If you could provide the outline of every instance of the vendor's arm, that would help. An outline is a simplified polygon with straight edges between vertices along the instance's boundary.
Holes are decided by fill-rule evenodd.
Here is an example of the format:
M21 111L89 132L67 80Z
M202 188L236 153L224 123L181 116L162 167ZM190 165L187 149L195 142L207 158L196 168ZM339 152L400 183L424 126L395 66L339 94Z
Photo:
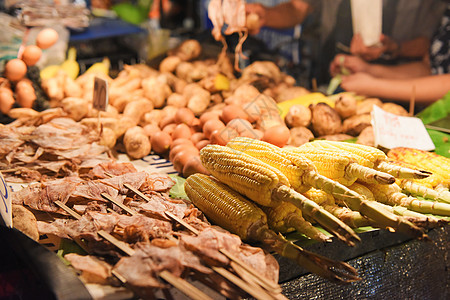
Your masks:
M426 61L421 61L408 63L397 65L388 65L372 64L365 61L361 58L357 56L339 54L334 59L330 65L330 73L334 76L341 72L342 68L346 68L351 73L363 72L378 78L395 79L402 79L422 77L431 75L429 63Z
M293 27L298 24L302 23L308 14L311 13L312 9L311 5L303 1L299 0L291 0L290 2L286 2L272 7L268 7L258 3L246 4L246 14L254 13L259 16L259 23L260 27L253 30L252 34L259 32L260 28L264 26L272 28L280 29L284 29Z
M415 91L415 98L416 102L426 104L431 103L443 97L446 93L450 91L450 74L435 75L411 79L390 79L376 78L370 75L363 73L357 73L347 76L343 76L341 86L344 90L371 97L376 97L388 99L397 100L408 102L412 96L413 88Z
M427 37L420 37L402 42L398 43L386 35L381 35L380 40L380 44L375 46L366 46L363 42L363 40L360 34L355 34L352 39L350 47L350 52L354 55L360 56L365 60L369 61L377 59L384 54L391 56L393 58L423 58L428 52L430 42Z

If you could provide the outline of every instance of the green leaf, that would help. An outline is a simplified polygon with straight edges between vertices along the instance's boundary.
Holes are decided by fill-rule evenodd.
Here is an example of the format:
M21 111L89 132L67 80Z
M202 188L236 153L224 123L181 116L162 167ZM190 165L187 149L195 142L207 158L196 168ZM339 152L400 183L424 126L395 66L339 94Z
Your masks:
M445 157L450 158L450 135L443 132L438 131L430 129L427 129L428 132L436 148L434 152Z
M140 6L136 6L130 3L122 3L112 6L112 10L122 19L127 22L137 25L141 24L141 23L147 19L148 15L148 11L144 9L143 10Z
M184 189L184 183L187 180L177 175L168 175L175 181L175 185L171 188L169 192L169 196L173 198L179 198L187 200L189 200L189 199Z
M425 125L443 118L450 114L450 92L448 92L443 98L435 102L429 106L419 113L418 112L417 117L421 119Z
M334 93L341 83L342 81L341 75L336 75L331 79L328 87L326 92L328 96Z

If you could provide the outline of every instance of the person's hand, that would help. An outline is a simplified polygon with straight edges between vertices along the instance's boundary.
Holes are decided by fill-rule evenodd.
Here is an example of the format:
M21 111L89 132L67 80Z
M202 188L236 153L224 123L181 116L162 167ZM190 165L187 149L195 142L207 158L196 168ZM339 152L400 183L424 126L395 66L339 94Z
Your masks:
M380 38L381 45L372 46L368 47L364 44L362 37L360 34L355 34L352 39L351 43L350 44L350 52L354 55L360 56L362 58L367 61L371 61L376 59L380 57L387 50L387 46L382 42L383 37L385 37L383 34Z
M360 94L367 94L368 91L372 90L375 85L377 79L374 77L366 73L356 73L346 76L342 76L342 80L340 85L342 89Z
M249 31L250 34L257 34L264 25L266 21L266 13L267 7L259 3L248 3L245 8L246 10L247 24ZM255 16L258 16L257 21L255 17ZM249 19L254 18L254 21Z
M333 77L338 74L342 74L342 69L344 68L351 73L365 72L369 69L369 64L359 57L351 55L337 54L333 60L330 65L330 73Z

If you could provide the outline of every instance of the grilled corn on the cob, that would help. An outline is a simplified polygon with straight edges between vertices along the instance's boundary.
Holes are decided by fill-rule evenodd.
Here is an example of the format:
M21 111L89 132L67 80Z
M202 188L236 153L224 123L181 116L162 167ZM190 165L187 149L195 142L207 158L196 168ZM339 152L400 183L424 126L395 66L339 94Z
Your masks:
M336 282L345 283L352 282L358 280L357 273L355 269L346 263L334 261L303 249L285 239L268 228L267 218L263 211L254 204L238 193L216 179L207 175L199 174L195 174L188 177L185 183L185 189L188 196L193 203L202 210L210 220L219 225L240 236L243 240L252 241L260 241L271 250L275 251L281 255L294 260L300 265L312 272Z
M359 164L355 156L348 152L341 150L337 151L333 150L327 150L304 147L306 148L298 147L293 147L282 149L285 151L294 155L298 154L311 160L314 164L320 174L325 176L347 186L351 185L358 179L369 183L392 184L396 179L391 175Z
M290 188L290 184L285 175L275 168L245 153L223 146L210 144L201 149L200 156L202 163L205 167L212 175L238 192L246 196L255 202L263 206L269 206L273 207L278 205L283 201L290 202L301 209L303 213L315 220L326 230L350 245L354 245L355 242L360 240L353 230L341 221L312 201Z
M428 172L400 167L389 163L386 154L382 151L376 148L364 145L352 143L321 140L318 140L304 144L300 147L305 148L318 148L326 150L343 150L353 154L359 164L369 168L373 168L380 171L390 174L397 178L424 178L430 175Z
M387 227L392 228L416 237L422 237L424 234L422 230L410 222L401 218L369 201L365 200L362 196L345 186L317 173L316 169L310 160L305 158L301 158L302 165L297 166L296 162L301 155L294 155L284 152L281 148L265 142L249 138L238 137L228 143L226 148L232 148L237 153L245 153L279 170L284 174L288 172L286 166L278 163L279 156L285 157L290 166L297 167L304 171L302 177L297 179L301 181L303 185L320 189L331 194L337 199L341 200L351 209L359 212L363 215L375 221L381 227ZM321 224L327 231L336 235L337 234ZM305 215L309 216L303 208ZM304 169L304 163L308 169ZM213 174L213 170L208 170Z

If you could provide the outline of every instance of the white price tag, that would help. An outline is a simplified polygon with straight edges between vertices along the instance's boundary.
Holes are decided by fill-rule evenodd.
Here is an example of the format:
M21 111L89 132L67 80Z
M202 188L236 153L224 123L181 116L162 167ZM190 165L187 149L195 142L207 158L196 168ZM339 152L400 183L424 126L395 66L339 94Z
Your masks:
M107 81L98 77L95 77L94 85L93 100L93 107L98 110L101 111L106 111L106 110L108 103L108 88Z
M388 149L392 149L398 147L403 147L414 148L427 151L430 151L436 149L423 123L419 118L413 117L405 117L386 112L377 106L374 106L372 112L372 123L374 130L375 146L380 145Z
M11 192L2 175L0 171L0 214L4 222L8 227L12 227L12 209L11 196Z

